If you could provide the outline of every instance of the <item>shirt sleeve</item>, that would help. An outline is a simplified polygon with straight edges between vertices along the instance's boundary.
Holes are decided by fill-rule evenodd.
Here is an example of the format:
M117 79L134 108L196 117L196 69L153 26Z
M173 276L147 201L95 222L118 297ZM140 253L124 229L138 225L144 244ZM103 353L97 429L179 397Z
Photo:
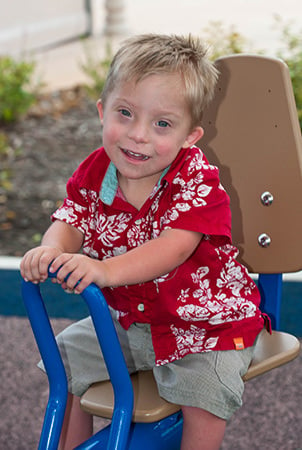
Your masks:
M98 171L94 168L102 166L99 161L104 157L101 151L97 150L87 157L76 170L68 181L66 186L67 196L64 200L62 206L55 211L52 216L52 220L60 220L75 227L84 234L87 232L89 211L97 202L101 177L95 175L103 171L101 170Z
M169 207L162 218L162 229L173 228L177 228L200 232L206 235L213 236L222 236L227 237L227 242L231 240L231 217L229 197L220 182L218 168L208 163L201 150L196 149L176 175L171 183L171 201Z
M69 195L65 198L62 205L55 211L51 217L52 221L60 220L68 224L73 226L83 233L84 235L87 230L86 227L88 211L87 193L85 189L83 189L74 196L69 192L75 190L75 186L71 179L70 179L67 186L68 186ZM71 185L73 187L70 189Z

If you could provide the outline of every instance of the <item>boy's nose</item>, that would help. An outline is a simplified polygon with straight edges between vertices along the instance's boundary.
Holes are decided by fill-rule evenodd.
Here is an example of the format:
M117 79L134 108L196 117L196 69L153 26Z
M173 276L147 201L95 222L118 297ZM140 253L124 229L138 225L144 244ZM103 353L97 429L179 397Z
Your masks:
M143 143L147 142L148 138L148 134L147 127L145 123L141 121L135 121L131 126L128 132L128 137L137 143Z

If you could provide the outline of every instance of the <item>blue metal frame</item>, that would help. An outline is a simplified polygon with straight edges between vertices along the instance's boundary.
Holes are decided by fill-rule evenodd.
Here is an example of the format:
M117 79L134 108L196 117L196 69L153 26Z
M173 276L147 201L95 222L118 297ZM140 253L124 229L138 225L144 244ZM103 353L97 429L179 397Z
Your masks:
M131 381L107 303L101 291L96 285L92 284L83 291L82 295L89 309L108 370L113 387L115 400L114 411L111 425L100 431L76 449L80 450L103 449L112 450L163 450L179 450L182 432L182 417L181 413L174 414L160 421L151 424L135 423L131 422L133 406L133 393ZM49 382L49 396L38 450L53 450L57 449L63 421L67 398L67 381L65 371L48 316L38 285L22 281L22 295L35 338L44 363ZM260 274L258 284L262 297L261 309L269 315L272 320L272 328L279 330L282 286L282 274ZM55 277L54 273L49 277Z
M28 282L22 281L22 294L24 302L34 335L48 376L49 386L49 397L44 419L39 446L39 450L52 450L57 449L65 411L67 399L67 381L64 367L56 342L48 316L40 291L39 286Z
M129 432L129 436L127 446L126 445L127 450L154 450L180 450L180 447L183 421L181 412L172 415L157 422L151 423L132 423ZM78 450L90 450L105 449L110 450L115 447L110 447L109 438L111 431L111 426L109 425L97 433L91 438L75 449Z
M101 291L96 285L92 284L83 291L82 296L86 302L91 315L113 387L115 403L112 421L110 425L97 433L84 443L76 448L80 450L97 449L120 450L133 449L141 450L143 442L144 450L179 450L182 431L182 413L177 413L162 420L151 424L131 423L133 407L133 391L131 381L107 303ZM22 280L22 295L27 312L34 334L49 380L49 397L39 444L39 450L53 450L57 449L63 421L67 398L67 378L61 357L41 294L39 285ZM54 273L49 277L55 277Z
M96 285L92 284L84 291L82 295L88 306L102 351L113 388L115 401L114 410L108 444L108 448L116 450L127 449L127 441L132 417L133 407L133 391L131 382L127 367L111 317L106 300L100 290Z
M261 311L266 313L271 319L272 329L276 330L280 330L281 303L282 291L282 272L277 274L259 274L258 283L258 287L261 294L261 303L260 307Z

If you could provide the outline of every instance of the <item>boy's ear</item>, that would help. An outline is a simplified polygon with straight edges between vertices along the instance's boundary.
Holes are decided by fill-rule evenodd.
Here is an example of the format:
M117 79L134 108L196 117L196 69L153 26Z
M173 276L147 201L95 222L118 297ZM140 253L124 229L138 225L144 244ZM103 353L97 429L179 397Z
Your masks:
M185 148L191 147L193 145L201 139L204 134L204 131L202 127L198 126L193 129L187 137L182 147Z
M101 124L103 124L103 120L104 114L103 105L101 100L100 98L97 102L97 107Z

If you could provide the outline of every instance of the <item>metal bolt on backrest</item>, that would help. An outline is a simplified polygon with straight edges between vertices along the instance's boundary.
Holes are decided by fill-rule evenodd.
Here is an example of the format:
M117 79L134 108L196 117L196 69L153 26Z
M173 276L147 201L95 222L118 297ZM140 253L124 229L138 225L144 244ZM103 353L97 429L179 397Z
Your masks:
M258 242L261 247L266 248L271 244L271 239L269 235L265 233L263 233L258 236Z
M273 202L274 198L272 194L268 191L266 191L261 194L261 201L262 205L267 206L271 206L271 205ZM265 233L261 233L258 237L258 242L261 247L266 248L271 244L271 239L269 235Z
M272 194L268 191L266 191L261 194L261 201L264 206L270 206L273 202L274 198Z

